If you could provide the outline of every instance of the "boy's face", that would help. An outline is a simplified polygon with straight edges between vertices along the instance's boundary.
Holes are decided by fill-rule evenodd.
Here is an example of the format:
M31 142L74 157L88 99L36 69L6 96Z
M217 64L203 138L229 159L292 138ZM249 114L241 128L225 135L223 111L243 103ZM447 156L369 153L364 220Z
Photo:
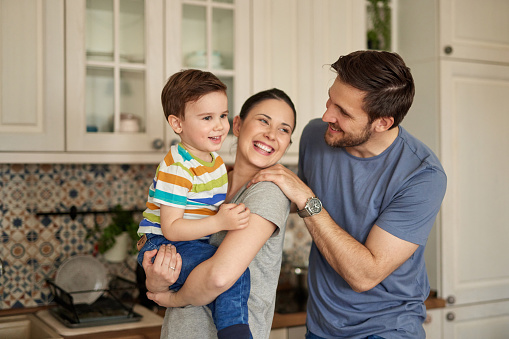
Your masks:
M210 152L219 150L227 135L230 127L228 120L228 105L226 93L221 92L212 92L204 95L196 101L192 102L187 102L185 108L185 121L171 115L167 119L174 130L181 137L181 142L188 151L195 156L205 161L211 161Z

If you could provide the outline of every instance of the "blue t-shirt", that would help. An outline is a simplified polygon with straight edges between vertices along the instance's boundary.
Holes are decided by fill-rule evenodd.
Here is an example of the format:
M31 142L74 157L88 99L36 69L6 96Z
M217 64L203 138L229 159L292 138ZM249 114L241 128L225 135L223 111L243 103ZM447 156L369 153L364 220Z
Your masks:
M354 292L341 276L334 271L313 243L310 251L308 280L310 297L308 303L307 325L312 333L325 338L364 338L369 335L377 335L387 338L425 338L422 323L426 317L424 302L430 290L424 259L424 247L443 199L446 187L446 175L436 155L425 145L400 127L398 136L391 146L378 156L367 158L359 158L351 155L342 148L334 148L327 145L323 139L327 124L316 118L304 128L300 144L299 175L322 201L323 205L335 222L358 241L364 243L371 229L375 224L396 237L420 245L415 253L388 277L371 290L362 293Z

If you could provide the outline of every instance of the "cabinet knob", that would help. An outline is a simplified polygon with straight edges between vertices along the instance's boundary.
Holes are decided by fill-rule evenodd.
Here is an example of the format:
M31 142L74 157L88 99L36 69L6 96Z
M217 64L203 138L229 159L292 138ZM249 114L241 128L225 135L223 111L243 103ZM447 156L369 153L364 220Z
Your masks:
M444 53L448 55L452 54L453 53L453 49L452 46L445 46L444 49Z
M455 313L453 312L449 312L448 314L447 312L446 319L449 321L454 321L455 319Z
M450 295L452 296L448 296L446 300L447 302L447 303L451 304L455 304L456 301L454 296Z
M152 147L157 150L161 149L164 145L164 144L163 140L158 138L159 139L155 139L152 144Z

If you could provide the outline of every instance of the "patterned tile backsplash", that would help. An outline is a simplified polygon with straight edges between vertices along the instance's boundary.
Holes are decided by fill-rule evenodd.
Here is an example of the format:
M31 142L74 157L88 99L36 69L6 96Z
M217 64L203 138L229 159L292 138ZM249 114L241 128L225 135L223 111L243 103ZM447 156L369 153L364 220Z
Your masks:
M0 309L31 307L45 305L53 301L45 279L53 279L60 264L69 257L83 254L96 255L94 239L86 239L87 232L94 228L96 223L101 227L106 227L112 218L107 214L78 214L74 220L68 214L56 215L37 215L37 213L54 212L69 212L73 205L80 211L102 211L110 209L119 204L126 210L140 210L144 209L149 184L154 174L156 166L148 165L39 164L0 164ZM301 219L294 214L288 219L284 258L293 265L306 266L311 239ZM97 258L104 263L110 273L135 281L136 261L134 255L121 263L109 263L98 253ZM141 218L141 214L137 212L136 217Z

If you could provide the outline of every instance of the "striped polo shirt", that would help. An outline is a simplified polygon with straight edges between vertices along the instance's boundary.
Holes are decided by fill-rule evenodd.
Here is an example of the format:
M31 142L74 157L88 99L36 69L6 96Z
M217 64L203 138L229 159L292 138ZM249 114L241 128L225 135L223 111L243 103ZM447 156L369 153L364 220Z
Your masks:
M148 199L146 205L147 207L143 214L144 218L140 223L138 233L162 234L160 223L160 206L165 205L184 209L184 219L199 219L216 214L219 207L224 201L227 193L227 171L222 159L216 152L211 152L213 160L209 163L196 158L191 154L180 144L171 146L170 150L158 166L155 176L149 190Z

